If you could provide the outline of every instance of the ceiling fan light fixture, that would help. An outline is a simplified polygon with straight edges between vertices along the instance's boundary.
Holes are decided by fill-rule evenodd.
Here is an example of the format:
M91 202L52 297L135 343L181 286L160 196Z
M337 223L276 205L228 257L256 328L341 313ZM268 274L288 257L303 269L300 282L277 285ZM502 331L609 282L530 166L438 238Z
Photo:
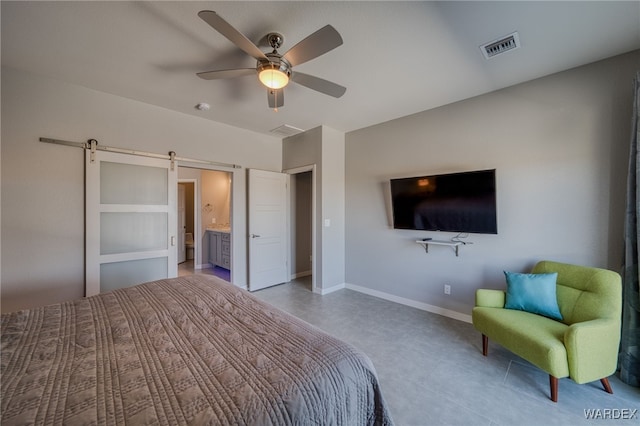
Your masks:
M258 77L262 84L271 89L280 89L284 87L288 84L289 80L288 74L278 69L274 68L264 68L259 72Z
M324 54L344 44L342 38L335 28L330 25L326 25L297 43L283 55L277 52L284 42L284 37L279 33L268 33L266 38L273 51L269 53L263 51L215 12L210 10L202 10L197 15L206 23L250 56L257 60L256 68L242 68L206 71L197 73L197 77L207 80L212 80L239 77L256 73L260 82L267 88L267 99L269 107L276 109L284 104L284 92L283 88L287 86L290 80L298 84L333 97L339 98L345 93L346 88L335 83L311 75L298 72L293 74L292 67L307 62Z

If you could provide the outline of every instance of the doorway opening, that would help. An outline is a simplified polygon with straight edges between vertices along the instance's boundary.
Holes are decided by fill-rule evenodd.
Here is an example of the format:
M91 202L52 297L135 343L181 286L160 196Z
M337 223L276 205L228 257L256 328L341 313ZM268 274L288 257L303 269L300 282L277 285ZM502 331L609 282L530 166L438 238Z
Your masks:
M178 179L178 264L194 260L195 247L196 243L194 239L195 231L195 212L196 208L195 197L195 188L196 180L192 179Z
M178 199L184 190L184 208L178 206L179 253L184 251L184 258L179 255L178 273L180 276L196 274L214 275L228 282L232 282L232 176L231 172L218 170L178 166ZM180 217L184 213L184 221ZM183 190L179 187L184 184Z
M291 231L290 252L291 278L303 284L310 292L316 288L315 257L315 208L314 193L315 183L314 165L285 171L290 174L290 203Z

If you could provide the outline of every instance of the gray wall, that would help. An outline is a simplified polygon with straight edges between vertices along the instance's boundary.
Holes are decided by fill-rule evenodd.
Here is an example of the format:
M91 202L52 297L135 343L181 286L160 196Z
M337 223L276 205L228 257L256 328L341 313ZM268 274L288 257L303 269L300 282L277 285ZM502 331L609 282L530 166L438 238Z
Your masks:
M278 171L282 170L282 141L278 139L81 87L4 68L2 74L1 245L1 295L3 312L77 298L84 296L84 154L80 149L37 142L40 136L75 141L85 141L92 137L104 145L162 153L176 151L179 156L239 164L245 168L233 170L233 208L234 214L233 243L234 274L234 285L246 285L246 167Z
M439 108L348 133L346 139L346 282L355 288L393 299L407 300L453 313L470 314L476 287L504 287L502 270L527 271L537 260L548 259L618 269L621 262L624 198L630 126L633 77L640 63L640 51L631 53ZM391 178L472 170L497 168L498 235L471 235L457 258L450 247L432 246L427 254L414 240L421 238L449 239L455 234L391 229L388 185ZM444 296L444 284L452 285L452 295Z
M39 136L79 141L96 138L101 144L163 153L174 149L180 156L208 159L268 170L280 170L316 164L316 256L321 291L348 284L383 296L468 314L472 306L474 292L479 286L503 287L502 270L527 270L538 259L546 258L618 269L621 259L623 211L631 110L631 81L640 61L639 51L464 101L346 134L323 126L281 141L277 139L80 87L2 68L1 281L2 312L71 299L84 295L83 153L79 149L38 143ZM389 178L496 167L498 182L498 235L472 235L457 258L449 247L432 247L427 255L413 240L429 235L445 239L452 236L390 229ZM234 253L234 284L246 285L246 169L233 171ZM452 285L452 295L443 296L443 284Z
M344 286L345 282L345 149L345 134L336 130L323 125L322 140L322 186L321 191L322 207L323 255L323 289L328 290L339 287Z
M316 223L314 224L315 240L314 254L316 262L314 272L315 290L322 293L344 287L345 267L345 218L344 214L345 210L345 166L344 133L325 126L320 126L305 132L286 138L283 142L283 170L315 165L315 195L315 213Z

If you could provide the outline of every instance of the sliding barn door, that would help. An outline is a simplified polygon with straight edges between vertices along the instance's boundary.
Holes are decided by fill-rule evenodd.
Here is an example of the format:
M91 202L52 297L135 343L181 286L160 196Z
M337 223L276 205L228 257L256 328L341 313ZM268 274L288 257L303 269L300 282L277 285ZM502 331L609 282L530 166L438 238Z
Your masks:
M171 171L171 162L167 160L117 153L100 151L93 153L86 150L86 165L85 199L86 207L86 296L92 295L153 280L177 276L177 200L177 165Z

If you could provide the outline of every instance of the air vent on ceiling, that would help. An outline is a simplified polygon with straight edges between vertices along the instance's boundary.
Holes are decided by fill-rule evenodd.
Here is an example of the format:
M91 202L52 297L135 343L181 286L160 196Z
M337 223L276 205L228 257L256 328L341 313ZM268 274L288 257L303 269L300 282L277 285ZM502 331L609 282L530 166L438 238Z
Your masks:
M480 48L485 58L488 59L511 50L516 49L520 47L520 43L518 34L519 33L515 32L509 35L482 45Z
M269 131L272 133L279 136L286 137L294 135L298 133L303 132L303 130L286 124L285 124L271 130Z

